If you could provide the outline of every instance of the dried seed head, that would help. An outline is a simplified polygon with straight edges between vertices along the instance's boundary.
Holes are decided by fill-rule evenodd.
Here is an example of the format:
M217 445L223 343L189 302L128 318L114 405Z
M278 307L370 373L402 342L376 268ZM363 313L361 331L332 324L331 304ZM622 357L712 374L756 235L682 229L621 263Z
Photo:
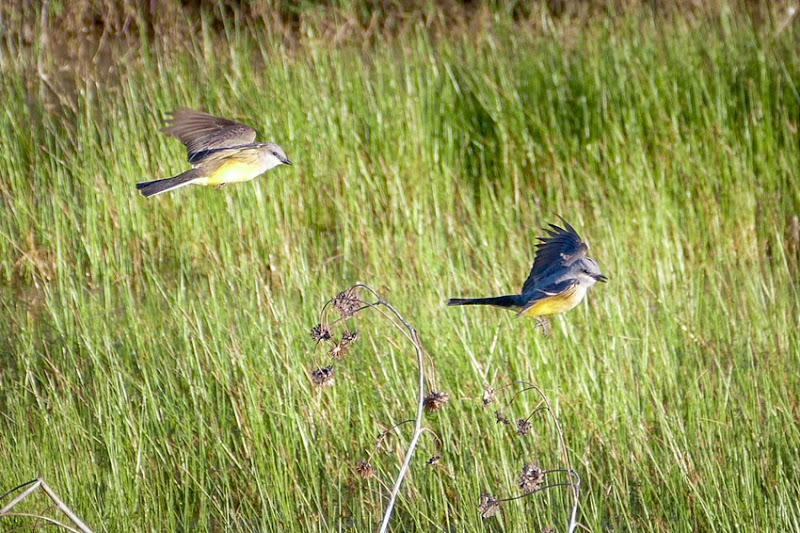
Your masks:
M343 345L348 346L355 342L358 338L359 335L357 331L345 331L342 336L340 343Z
M482 399L484 407L492 403L496 400L496 396L495 391L490 385L486 385L484 391L483 397Z
M333 386L334 382L334 376L333 365L315 369L311 373L313 383L318 386L323 387L329 387Z
M339 313L342 318L347 318L352 316L362 307L363 303L357 296L355 286L339 293L333 300L333 306Z
M529 493L533 492L541 487L544 481L544 471L540 468L532 463L531 463L523 467L519 482L519 486L525 493Z
M336 360L341 359L345 354L346 356L347 349L342 347L341 344L337 343L329 350L329 354L332 358Z
M437 455L430 457L427 461L427 465L429 466L433 466L437 464L438 464L442 457L441 455Z
M498 411L495 412L496 416L496 420L498 424L499 423L510 424L510 420L504 416L502 412L498 410Z
M488 493L482 493L480 496L480 503L478 508L483 519L489 518L495 515L499 512L500 506L500 501L496 500Z
M359 476L363 479L368 479L374 477L375 473L375 469L374 468L367 459L362 459L357 462L356 467L356 471Z
M433 412L437 411L443 407L449 400L449 394L445 392L440 392L432 391L424 398L423 403L425 410L429 412Z
M312 338L316 341L324 341L328 340L332 338L330 327L326 324L316 324L312 329L310 334Z
M329 354L335 359L340 359L346 355L352 343L356 341L358 337L358 333L355 331L348 331L344 332L340 341L330 349Z
M517 419L517 431L518 435L523 436L529 434L532 428L532 424L528 420L524 419Z

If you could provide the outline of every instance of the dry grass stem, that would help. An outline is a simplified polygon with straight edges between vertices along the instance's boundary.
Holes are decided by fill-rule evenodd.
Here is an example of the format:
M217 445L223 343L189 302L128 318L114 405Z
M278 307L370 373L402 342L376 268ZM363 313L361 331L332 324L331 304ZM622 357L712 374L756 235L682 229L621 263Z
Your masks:
M62 501L43 479L38 478L18 486L4 494L0 499L24 487L28 487L10 502L0 509L0 518L7 516L14 516L34 518L60 527L65 530L77 533L92 533L91 529ZM39 489L43 491L53 503L56 508L70 520L74 523L75 528L70 527L58 521L48 517L27 513L14 513L12 511L17 505Z
M449 400L449 393L432 391L425 395L425 353L416 330L400 314L397 310L369 286L359 283L339 293L325 304L321 310L319 323L311 330L311 337L318 343L333 340L332 326L353 318L366 309L375 309L406 337L414 347L418 371L417 390L417 410L415 418L403 421L382 432L376 439L375 449L388 434L406 423L414 422L414 430L399 471L393 485L384 513L379 532L386 531L401 485L409 466L420 437L426 429L423 425L423 412L434 412L443 408ZM358 337L357 332L348 330L343 333L341 339L330 348L328 354L335 359L341 359ZM312 370L312 379L317 386L330 386L333 381L333 365ZM376 473L368 459L359 461L356 467L357 474L364 479L372 478ZM335 310L339 315L338 319L330 321L326 318L329 309ZM366 302L361 293L366 293L375 300ZM438 457L435 461L429 460L428 464L438 463ZM437 437L437 441L441 447L441 439Z
M482 401L484 406L494 401L498 393L513 386L520 386L524 387L512 395L505 408L509 409L516 400L523 394L532 390L538 394L540 401L531 413L525 418L517 418L515 426L517 435L522 436L528 435L532 430L531 417L538 412L545 411L550 414L551 420L558 436L560 454L565 468L546 470L532 463L528 463L523 467L518 483L519 488L524 492L520 495L507 498L491 498L485 493L481 495L481 517L486 518L497 513L501 502L511 501L525 497L537 492L556 487L571 487L572 507L567 532L572 533L579 525L576 520L579 496L580 476L571 468L568 452L560 424L551 407L548 399L537 385L523 381L516 381L495 389L486 385ZM572 481L544 485L545 474L558 473L566 473ZM500 410L496 410L495 415L497 423L511 425L511 420ZM484 507L488 512L484 513Z

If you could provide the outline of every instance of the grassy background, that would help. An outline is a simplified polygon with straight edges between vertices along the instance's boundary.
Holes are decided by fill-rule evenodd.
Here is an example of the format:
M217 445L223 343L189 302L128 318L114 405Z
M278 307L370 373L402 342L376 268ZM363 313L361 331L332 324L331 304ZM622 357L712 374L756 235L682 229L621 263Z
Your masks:
M362 338L338 369L334 388L314 389L308 371L328 361L308 334L324 301L357 280L373 285L415 325L437 368L435 387L452 395L449 405L426 421L443 438L443 450L424 438L394 515L395 530L530 530L567 521L566 499L554 492L504 506L501 516L482 524L477 508L480 491L509 496L526 461L557 467L555 436L540 419L525 440L510 434L480 402L483 387L525 378L540 383L556 407L575 466L584 481L579 519L592 530L798 530L797 462L800 439L800 308L798 298L800 183L800 35L796 25L755 27L745 18L724 10L718 17L662 20L647 12L547 25L539 32L501 13L467 34L432 35L422 24L365 48L314 38L312 25L293 46L268 32L268 21L222 24L210 17L196 20L191 39L173 48L145 36L99 61L63 72L57 41L5 42L0 67L0 489L40 475L96 530L367 530L377 525L386 496L377 480L360 481L352 470L382 428L413 415L414 353L375 316L357 322ZM181 144L158 133L165 111L182 104L245 121L282 145L296 166L277 169L257 181L220 190L191 188L149 201L136 194L134 182L178 173L186 168ZM592 290L584 304L559 319L546 339L527 321L495 309L447 309L447 296L508 293L519 288L533 259L535 236L560 213L581 232L610 282ZM387 484L398 466L403 439L395 439L374 461ZM526 396L507 414L524 417L537 402ZM441 452L441 468L425 467L424 460ZM0 530L31 523L3 518Z

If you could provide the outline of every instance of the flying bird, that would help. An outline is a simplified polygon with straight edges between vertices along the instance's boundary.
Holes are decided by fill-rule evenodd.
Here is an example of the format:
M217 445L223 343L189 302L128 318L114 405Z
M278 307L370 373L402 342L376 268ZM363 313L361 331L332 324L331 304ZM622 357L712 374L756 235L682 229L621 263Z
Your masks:
M587 290L597 282L606 282L607 278L601 272L595 260L587 256L588 246L581 239L573 227L561 218L564 228L551 224L545 230L546 236L540 237L531 271L519 294L479 298L452 298L446 303L450 306L471 305L489 305L516 310L519 316L536 317L547 332L546 321L543 317L560 313L570 310L579 304L586 294Z
M247 125L223 118L185 108L178 108L172 112L167 126L162 131L166 134L176 138L187 147L188 160L193 168L174 177L137 183L136 186L143 196L150 197L188 185L199 185L221 187L227 184L248 181L279 165L292 165L280 146L271 142L255 142L257 132Z

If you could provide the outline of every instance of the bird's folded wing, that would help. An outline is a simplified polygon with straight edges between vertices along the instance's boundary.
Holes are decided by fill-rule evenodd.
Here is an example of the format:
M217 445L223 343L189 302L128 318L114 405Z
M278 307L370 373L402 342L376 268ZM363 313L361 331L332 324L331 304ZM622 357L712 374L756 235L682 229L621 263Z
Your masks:
M532 307L546 299L556 299L570 296L577 285L578 281L574 279L570 279L561 281L540 289L534 289L529 294L523 293L527 300L517 315L525 315L528 310Z
M588 247L581 239L573 227L561 218L564 228L551 224L549 229L545 229L547 236L539 237L540 243L538 243L534 261L529 275L522 288L521 293L525 294L534 290L545 278L549 278L554 272L571 264L578 258L586 255Z
M249 126L227 119L184 108L178 108L172 112L168 125L161 131L176 138L187 147L189 162L196 163L215 150L254 143L256 136L256 131Z

